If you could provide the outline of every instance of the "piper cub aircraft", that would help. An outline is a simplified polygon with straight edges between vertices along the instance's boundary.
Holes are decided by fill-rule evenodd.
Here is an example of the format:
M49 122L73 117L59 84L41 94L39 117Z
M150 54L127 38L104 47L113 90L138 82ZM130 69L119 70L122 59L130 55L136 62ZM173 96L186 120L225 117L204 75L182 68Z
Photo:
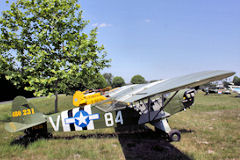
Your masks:
M122 127L129 128L133 128L133 126L139 126L149 123L155 127L155 130L161 133L165 133L170 141L179 141L181 137L179 130L171 130L167 120L171 116L192 106L194 102L194 98L196 90L201 85L209 82L223 79L233 75L235 72L223 71L204 71L167 80L154 82L146 84L139 84L129 85L118 88L103 95L91 93L87 95L83 95L81 92L77 92L73 97L73 104L78 107L50 115L45 115L37 111L38 110L23 97L19 96L13 100L11 113L12 117L12 121L5 124L5 129L10 132L24 131L28 135L32 136L41 135L47 135L52 131L58 132L62 131L64 132L88 130L92 130L102 128L114 127L118 128Z

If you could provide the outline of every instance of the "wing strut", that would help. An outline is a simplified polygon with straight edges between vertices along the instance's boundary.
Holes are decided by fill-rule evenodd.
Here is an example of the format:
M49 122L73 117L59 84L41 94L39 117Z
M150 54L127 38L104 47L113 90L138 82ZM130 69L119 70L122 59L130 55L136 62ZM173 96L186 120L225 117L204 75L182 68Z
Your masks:
M148 98L148 112L149 122L150 120L150 108L151 110L150 106L151 104L151 100L149 96ZM157 114L158 116L158 113ZM155 117L154 116L154 118L155 118Z
M179 90L175 92L172 96L173 97L169 97L171 98L165 103L164 104L160 109L156 115L154 117L152 121L156 120L155 119L158 115L167 105L176 95L179 91ZM150 98L149 99L150 101Z

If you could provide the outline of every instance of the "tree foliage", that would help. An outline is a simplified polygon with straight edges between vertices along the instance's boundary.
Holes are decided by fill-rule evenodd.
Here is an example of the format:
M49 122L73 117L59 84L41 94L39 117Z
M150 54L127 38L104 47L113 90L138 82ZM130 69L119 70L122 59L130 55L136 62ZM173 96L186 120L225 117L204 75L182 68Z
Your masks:
M238 76L234 76L233 81L234 85L240 85L240 78Z
M118 76L117 76L113 78L113 80L112 84L113 88L118 87L120 87L124 85L125 83L124 79L122 77Z
M226 88L229 88L230 83L228 81L224 80L223 82L223 86Z
M99 46L96 39L97 32L97 28L92 29L90 32L84 32L84 29L89 22L83 19L78 0L18 0L16 3L12 2L10 10L2 12L0 19L1 32L0 33L0 61L3 63L5 70L1 69L1 71L6 75L6 79L11 80L15 86L25 85L25 90L29 91L33 91L35 96L50 95L59 93L60 92L67 92L76 87L86 87L97 77L100 70L108 66L110 61L106 59L106 53L103 45Z
M11 83L12 82L5 79L5 75L4 74L0 74L0 82L1 90L4 92L0 92L0 102L3 101L7 101L11 100L16 97L16 96L21 95L27 98L29 98L33 97L33 93L28 91L26 91L25 92L24 87L22 87L17 89L16 86L15 86Z
M108 85L112 86L112 82L113 76L111 73L104 73L103 75L106 80L108 84Z
M106 80L103 75L99 74L98 75L91 83L89 87L89 88L96 89L102 89L107 87L108 85L107 81Z
M212 88L210 89L216 88L217 84L213 83L214 82L211 82L207 83L203 85L202 84L200 88Z
M131 82L133 84L139 84L146 83L145 78L140 75L136 75L132 77Z

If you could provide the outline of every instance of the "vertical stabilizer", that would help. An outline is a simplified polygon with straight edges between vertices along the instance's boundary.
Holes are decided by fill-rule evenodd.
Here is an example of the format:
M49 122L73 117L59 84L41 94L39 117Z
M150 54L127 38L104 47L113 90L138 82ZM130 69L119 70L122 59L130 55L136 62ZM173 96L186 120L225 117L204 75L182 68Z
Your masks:
M35 108L33 104L27 102L27 101L24 97L20 96L18 96L13 100L12 104L12 108L11 112L12 120L13 122L17 122L22 123L29 124L40 121L44 118L44 115L42 113L38 112L36 108Z

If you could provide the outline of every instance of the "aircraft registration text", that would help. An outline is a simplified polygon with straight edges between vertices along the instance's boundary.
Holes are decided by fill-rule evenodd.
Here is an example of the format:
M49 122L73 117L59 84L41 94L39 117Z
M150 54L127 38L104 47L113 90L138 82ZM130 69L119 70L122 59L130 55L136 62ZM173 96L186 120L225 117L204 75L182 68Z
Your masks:
M12 112L12 117L17 117L24 116L28 115L35 114L34 108L30 108L32 109L25 109L21 111L21 110L16 111Z

